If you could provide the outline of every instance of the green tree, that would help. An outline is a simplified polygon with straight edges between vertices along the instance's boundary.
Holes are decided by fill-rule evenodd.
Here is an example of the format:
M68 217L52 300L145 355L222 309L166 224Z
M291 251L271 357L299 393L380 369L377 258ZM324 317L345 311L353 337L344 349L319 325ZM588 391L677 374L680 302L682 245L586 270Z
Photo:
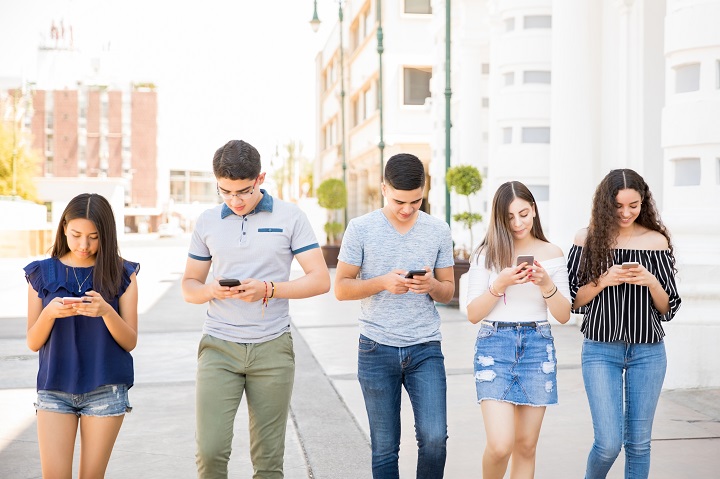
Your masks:
M446 175L446 183L448 188L460 195L466 196L468 205L468 211L458 213L453 215L453 220L462 224L469 230L471 243L469 248L473 249L474 241L472 227L476 224L482 222L482 215L471 212L470 196L478 192L482 187L482 177L479 171L476 167L469 165L459 165L449 169Z
M15 125L11 122L0 122L0 195L16 195L31 201L37 201L37 195L33 180L37 170L37 166L40 162L40 158L26 147L27 142L23 143L23 137L18 125Z
M347 192L345 184L340 179L331 178L323 181L319 186L316 192L319 206L328 209L328 221L324 227L327 236L328 244L335 244L343 232L344 228L343 223L337 221L336 217L338 211L346 207L347 203Z

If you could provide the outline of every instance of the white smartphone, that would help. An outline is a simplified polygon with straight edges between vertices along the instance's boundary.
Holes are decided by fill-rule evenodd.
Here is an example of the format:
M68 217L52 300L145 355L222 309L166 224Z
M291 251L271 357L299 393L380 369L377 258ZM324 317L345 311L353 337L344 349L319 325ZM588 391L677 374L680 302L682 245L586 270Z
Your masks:
M623 262L621 267L623 268L621 269L628 269L632 268L637 267L639 266L639 262Z

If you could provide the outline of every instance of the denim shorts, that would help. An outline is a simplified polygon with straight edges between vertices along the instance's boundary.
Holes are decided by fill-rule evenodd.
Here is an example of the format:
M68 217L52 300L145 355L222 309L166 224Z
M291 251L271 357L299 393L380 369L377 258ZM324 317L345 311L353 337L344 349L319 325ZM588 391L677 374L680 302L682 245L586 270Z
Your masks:
M491 322L481 321L475 346L474 365L474 373L478 402L485 400L493 400L507 402L518 405L543 406L557 404L556 359L554 341L549 323L545 321L524 325L520 322L508 327L506 322L499 326Z
M90 392L82 394L75 394L58 391L39 390L35 406L36 410L67 414L104 417L120 416L130 412L132 408L129 403L127 385L104 385Z

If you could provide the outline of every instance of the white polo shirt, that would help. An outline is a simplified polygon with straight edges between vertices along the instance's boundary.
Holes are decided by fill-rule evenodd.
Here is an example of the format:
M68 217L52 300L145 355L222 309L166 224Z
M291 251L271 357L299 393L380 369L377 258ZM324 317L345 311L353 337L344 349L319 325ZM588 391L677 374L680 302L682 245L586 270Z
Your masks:
M320 247L305 213L295 205L281 200L275 200L265 190L261 190L263 197L252 212L239 216L223 203L202 213L199 218L192 236L188 257L202 261L212 261L212 275L216 278L254 279L269 282L284 282L289 280L291 264L294 256L307 250ZM235 299L213 299L208 302L203 332L220 339L240 343L261 343L277 338L290 328L289 304L287 299L279 298L270 300L263 317L260 301L250 303Z

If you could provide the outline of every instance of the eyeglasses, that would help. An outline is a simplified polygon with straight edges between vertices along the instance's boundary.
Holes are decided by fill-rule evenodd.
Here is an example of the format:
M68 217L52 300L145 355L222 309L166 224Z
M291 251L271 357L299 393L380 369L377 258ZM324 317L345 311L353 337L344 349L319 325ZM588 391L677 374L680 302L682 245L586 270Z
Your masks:
M217 192L219 196L226 200L230 200L234 197L244 200L249 199L254 194L254 190L257 183L258 178L256 178L254 183L249 191L245 190L237 193L233 193L222 191L218 188L220 187L216 185Z

